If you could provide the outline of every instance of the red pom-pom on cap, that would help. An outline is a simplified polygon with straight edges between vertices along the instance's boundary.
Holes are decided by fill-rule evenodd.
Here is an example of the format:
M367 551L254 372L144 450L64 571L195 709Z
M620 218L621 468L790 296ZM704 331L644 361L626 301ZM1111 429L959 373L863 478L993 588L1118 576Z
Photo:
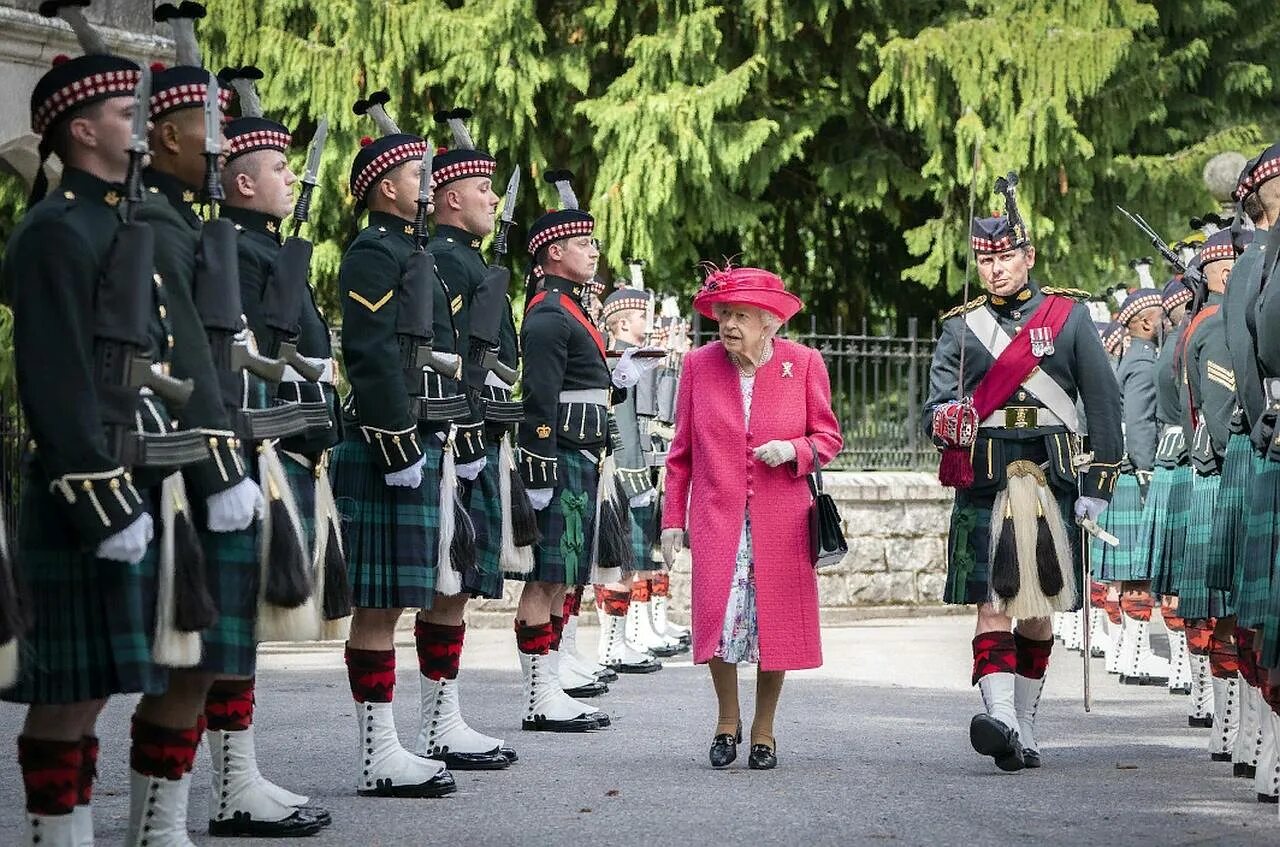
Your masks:
M436 147L435 155L442 155L448 152L449 148L444 146Z
M150 70L154 73L166 70L167 66L163 62L159 61L155 61L150 64Z
M360 147L366 147L372 144L375 140L370 136L365 135L360 140Z
M67 54L57 54L52 58L51 63L54 66L58 66L71 60Z

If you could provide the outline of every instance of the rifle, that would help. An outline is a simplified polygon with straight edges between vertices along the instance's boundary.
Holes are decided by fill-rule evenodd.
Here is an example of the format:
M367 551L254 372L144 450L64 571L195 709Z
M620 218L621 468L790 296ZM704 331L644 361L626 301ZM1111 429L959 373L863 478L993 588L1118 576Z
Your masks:
M489 266L475 293L471 310L470 335L468 348L467 389L475 394L482 391L486 374L492 373L508 385L513 385L518 377L518 371L502 362L499 357L501 325L508 308L508 293L511 277L510 270L500 263L508 251L509 230L513 223L522 170L517 166L509 180L505 195L503 210L499 218L494 241L494 260Z
M1190 268L1181 258L1156 232L1142 216L1130 212L1117 204L1117 210L1142 231L1164 260L1182 275L1183 279L1196 294L1197 300L1202 302L1207 284L1202 271L1198 268Z

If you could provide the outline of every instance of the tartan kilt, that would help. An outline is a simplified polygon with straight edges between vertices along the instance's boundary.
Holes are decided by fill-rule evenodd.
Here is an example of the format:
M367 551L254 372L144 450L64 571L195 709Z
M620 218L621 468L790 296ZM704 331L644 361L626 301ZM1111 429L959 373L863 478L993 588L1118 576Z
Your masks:
M1185 551L1175 585L1178 596L1178 616L1188 620L1202 620L1230 614L1223 591L1211 591L1206 584L1212 548L1221 542L1212 535L1212 520L1189 519L1187 523ZM1209 516L1213 514L1221 480L1220 474L1205 475L1195 474L1192 483L1188 515Z
M504 582L501 566L502 538L502 522L503 518L500 487L500 474L508 470L502 467L500 455L501 443L489 441L486 448L487 463L475 481L461 480L463 498L476 531L476 565L462 573L463 590L473 596L488 599L499 599L503 596Z
M20 676L15 685L3 692L3 700L38 705L70 704L129 693L162 694L167 684L167 670L152 662L151 654L155 628L157 545L151 545L142 561L134 565L99 559L75 546L76 532L58 498L48 491L49 481L42 472L24 467L14 554L18 578L24 587L24 610L33 625L20 642ZM155 490L139 489L147 509L155 519Z
M660 570L665 566L660 562L655 563L653 553L656 537L657 507L653 502L648 505L640 507L630 507L631 517L631 538L634 557L634 571Z
M1252 471L1251 458L1253 454L1249 437L1242 434L1231 434L1224 457L1218 494L1212 518L1212 536L1215 540L1210 556L1207 583L1211 589L1229 591L1233 590L1234 578L1243 550L1241 542L1246 490Z
M248 677L255 673L257 641L255 634L261 563L259 550L260 524L254 522L249 529L238 532L215 533L199 527L197 531L205 556L207 583L219 613L215 625L201 633L202 653L199 669L212 673Z
M1193 472L1189 465L1181 465L1173 468L1156 467L1148 500L1156 496L1158 487L1167 488L1167 492L1158 492L1164 502L1160 510L1153 515L1150 571L1152 582L1152 592L1176 597L1178 576L1184 555Z
M571 448L557 450L559 483L554 490L550 505L537 513L539 531L542 539L534 548L534 567L531 573L523 575L507 574L507 578L571 585L584 585L589 582L594 553L595 507L599 481L599 462L587 451ZM585 512L569 522L565 494L572 495L575 500L585 496ZM582 532L569 532L569 527L580 523Z
M1237 611L1237 622L1240 627L1256 628L1263 624L1268 612L1267 606L1270 599L1272 576L1280 533L1280 464L1256 456L1254 464L1254 472L1248 484L1246 502L1249 507L1244 519L1244 553L1236 573L1233 587Z
M950 522L947 549L947 578L942 600L948 604L978 604L992 602L993 596L989 582L992 509L998 492L975 494L965 490L957 490ZM1080 532L1074 531L1073 502L1074 494L1067 494L1051 487L1065 525L1072 550L1075 572L1079 575L1082 564L1081 559Z
M1091 549L1095 576L1102 581L1137 581L1150 579L1148 548L1150 537L1144 534L1144 505L1142 491L1136 475L1127 472L1119 477L1109 506L1102 516L1106 521L1104 528L1119 540L1119 545L1114 548L1091 538ZM1096 560L1101 551L1103 564L1099 567Z
M313 559L317 542L316 533L316 477L313 469L304 466L284 451L279 451L279 456L288 484L296 502L308 556Z
M343 440L331 453L331 473L336 507L341 519L354 606L360 608L431 608L437 579L436 568L439 520L439 491L442 445L438 438L420 429L419 436L426 457L423 482L417 489L386 486L384 472L374 458L373 449L360 437L358 428L353 428L353 435Z
M1090 539L1090 554L1091 578L1099 581L1112 578L1103 575L1114 568L1113 560L1117 548L1113 548L1097 539ZM1097 522L1100 529L1114 534L1112 523L1113 518L1112 511L1113 506L1104 511Z

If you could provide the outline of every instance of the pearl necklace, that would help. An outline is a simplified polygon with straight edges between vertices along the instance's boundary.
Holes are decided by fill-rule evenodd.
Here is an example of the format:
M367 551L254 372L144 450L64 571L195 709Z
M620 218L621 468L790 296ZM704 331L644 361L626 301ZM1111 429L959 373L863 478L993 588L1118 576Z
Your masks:
M774 350L772 338L766 343L766 347L759 362L750 373L743 364L750 366L749 360L734 353L728 355L742 377L747 378L751 378L766 364L771 360Z

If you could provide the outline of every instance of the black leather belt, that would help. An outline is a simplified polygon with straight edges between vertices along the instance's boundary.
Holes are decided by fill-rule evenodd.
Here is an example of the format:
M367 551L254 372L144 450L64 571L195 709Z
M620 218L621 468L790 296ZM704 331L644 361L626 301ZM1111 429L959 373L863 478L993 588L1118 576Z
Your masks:
M463 394L444 397L414 397L410 399L411 411L416 420L428 423L435 423L452 421L468 416L471 410L467 399Z
M200 430L179 430L171 433L129 433L122 440L119 460L124 466L177 468L199 463L209 458L210 452L206 434Z

